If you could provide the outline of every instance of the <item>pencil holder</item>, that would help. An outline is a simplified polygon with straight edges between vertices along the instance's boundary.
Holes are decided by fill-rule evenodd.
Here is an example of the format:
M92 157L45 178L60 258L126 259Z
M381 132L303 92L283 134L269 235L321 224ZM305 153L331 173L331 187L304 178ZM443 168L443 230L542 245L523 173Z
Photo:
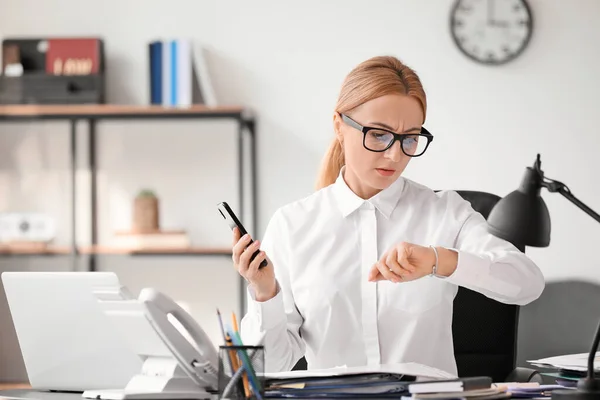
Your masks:
M264 393L264 346L219 346L218 394L220 399L255 399L262 400Z

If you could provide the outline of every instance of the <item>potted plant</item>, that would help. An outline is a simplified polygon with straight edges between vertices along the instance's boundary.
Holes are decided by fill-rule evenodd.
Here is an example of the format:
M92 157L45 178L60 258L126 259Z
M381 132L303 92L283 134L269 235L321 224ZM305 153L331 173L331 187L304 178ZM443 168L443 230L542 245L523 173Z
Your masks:
M143 233L158 232L159 228L159 201L154 191L147 189L142 189L134 199L133 222L133 231L136 233Z

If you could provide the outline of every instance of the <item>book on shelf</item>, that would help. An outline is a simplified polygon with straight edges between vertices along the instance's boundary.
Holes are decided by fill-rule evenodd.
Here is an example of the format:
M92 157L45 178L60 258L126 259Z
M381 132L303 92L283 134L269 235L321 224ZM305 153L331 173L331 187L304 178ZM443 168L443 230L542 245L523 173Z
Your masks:
M202 104L213 107L218 105L206 62L205 51L202 46L198 45L191 39L179 38L181 39L158 40L151 42L148 47L149 65L150 104L171 107L188 107L194 104Z
M120 249L141 250L164 249L185 249L191 247L191 242L189 236L185 231L173 230L159 230L155 231L144 232L126 231L116 231L111 245Z

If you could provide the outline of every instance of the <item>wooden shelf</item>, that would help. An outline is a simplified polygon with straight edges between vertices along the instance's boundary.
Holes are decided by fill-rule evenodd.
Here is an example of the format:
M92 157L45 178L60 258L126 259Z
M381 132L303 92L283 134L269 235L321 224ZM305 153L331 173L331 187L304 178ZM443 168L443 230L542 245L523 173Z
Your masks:
M0 255L63 255L70 254L70 248L65 246L47 246L43 248L41 247L36 248L34 247L29 248L23 247L9 247L5 245L0 245Z
M94 117L111 118L141 116L200 116L204 114L214 116L223 115L240 114L246 110L242 107L238 106L225 106L209 107L202 105L193 105L189 107L165 107L157 105L138 105L94 104L82 104L80 105L6 105L0 106L0 117L55 117L59 118L82 117Z
M80 254L85 255L174 255L181 255L198 256L207 255L220 256L225 255L230 256L232 252L231 248L210 248L196 247L176 249L172 248L156 248L140 250L105 246L83 246L78 249ZM6 256L29 255L33 256L68 255L72 253L70 247L60 247L50 246L45 249L12 249L5 246L0 246L0 256L4 255Z
M105 246L94 246L80 249L81 254L113 255L232 255L232 248L206 248L200 247L180 248L156 248L140 250Z

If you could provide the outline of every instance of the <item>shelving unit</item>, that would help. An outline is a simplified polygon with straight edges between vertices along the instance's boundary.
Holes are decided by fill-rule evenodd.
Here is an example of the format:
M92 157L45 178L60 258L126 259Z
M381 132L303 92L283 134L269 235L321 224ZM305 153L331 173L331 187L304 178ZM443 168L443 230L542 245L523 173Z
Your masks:
M71 255L76 263L78 255L88 255L88 271L95 271L97 267L97 255L192 256L231 256L231 248L209 248L195 247L183 250L165 249L155 249L140 251L98 245L97 196L97 123L106 120L138 120L161 119L184 120L184 119L215 120L229 119L237 122L238 152L237 161L239 216L242 221L252 221L247 225L257 232L256 169L255 118L246 108L233 106L207 107L199 104L186 108L170 108L159 106L109 105L12 105L0 106L0 122L47 120L62 120L70 122L70 166L72 195L71 226L71 246L50 246L46 249L14 251L0 246L0 256L28 256L32 255L47 256ZM88 133L88 156L91 181L89 189L91 197L91 246L81 246L77 245L76 214L76 166L77 154L76 129L79 121L87 121ZM249 134L250 206L250 219L243 213L246 206L244 193L246 184L244 176L245 165L244 160L244 133ZM243 278L240 277L240 313L245 310L244 297Z

